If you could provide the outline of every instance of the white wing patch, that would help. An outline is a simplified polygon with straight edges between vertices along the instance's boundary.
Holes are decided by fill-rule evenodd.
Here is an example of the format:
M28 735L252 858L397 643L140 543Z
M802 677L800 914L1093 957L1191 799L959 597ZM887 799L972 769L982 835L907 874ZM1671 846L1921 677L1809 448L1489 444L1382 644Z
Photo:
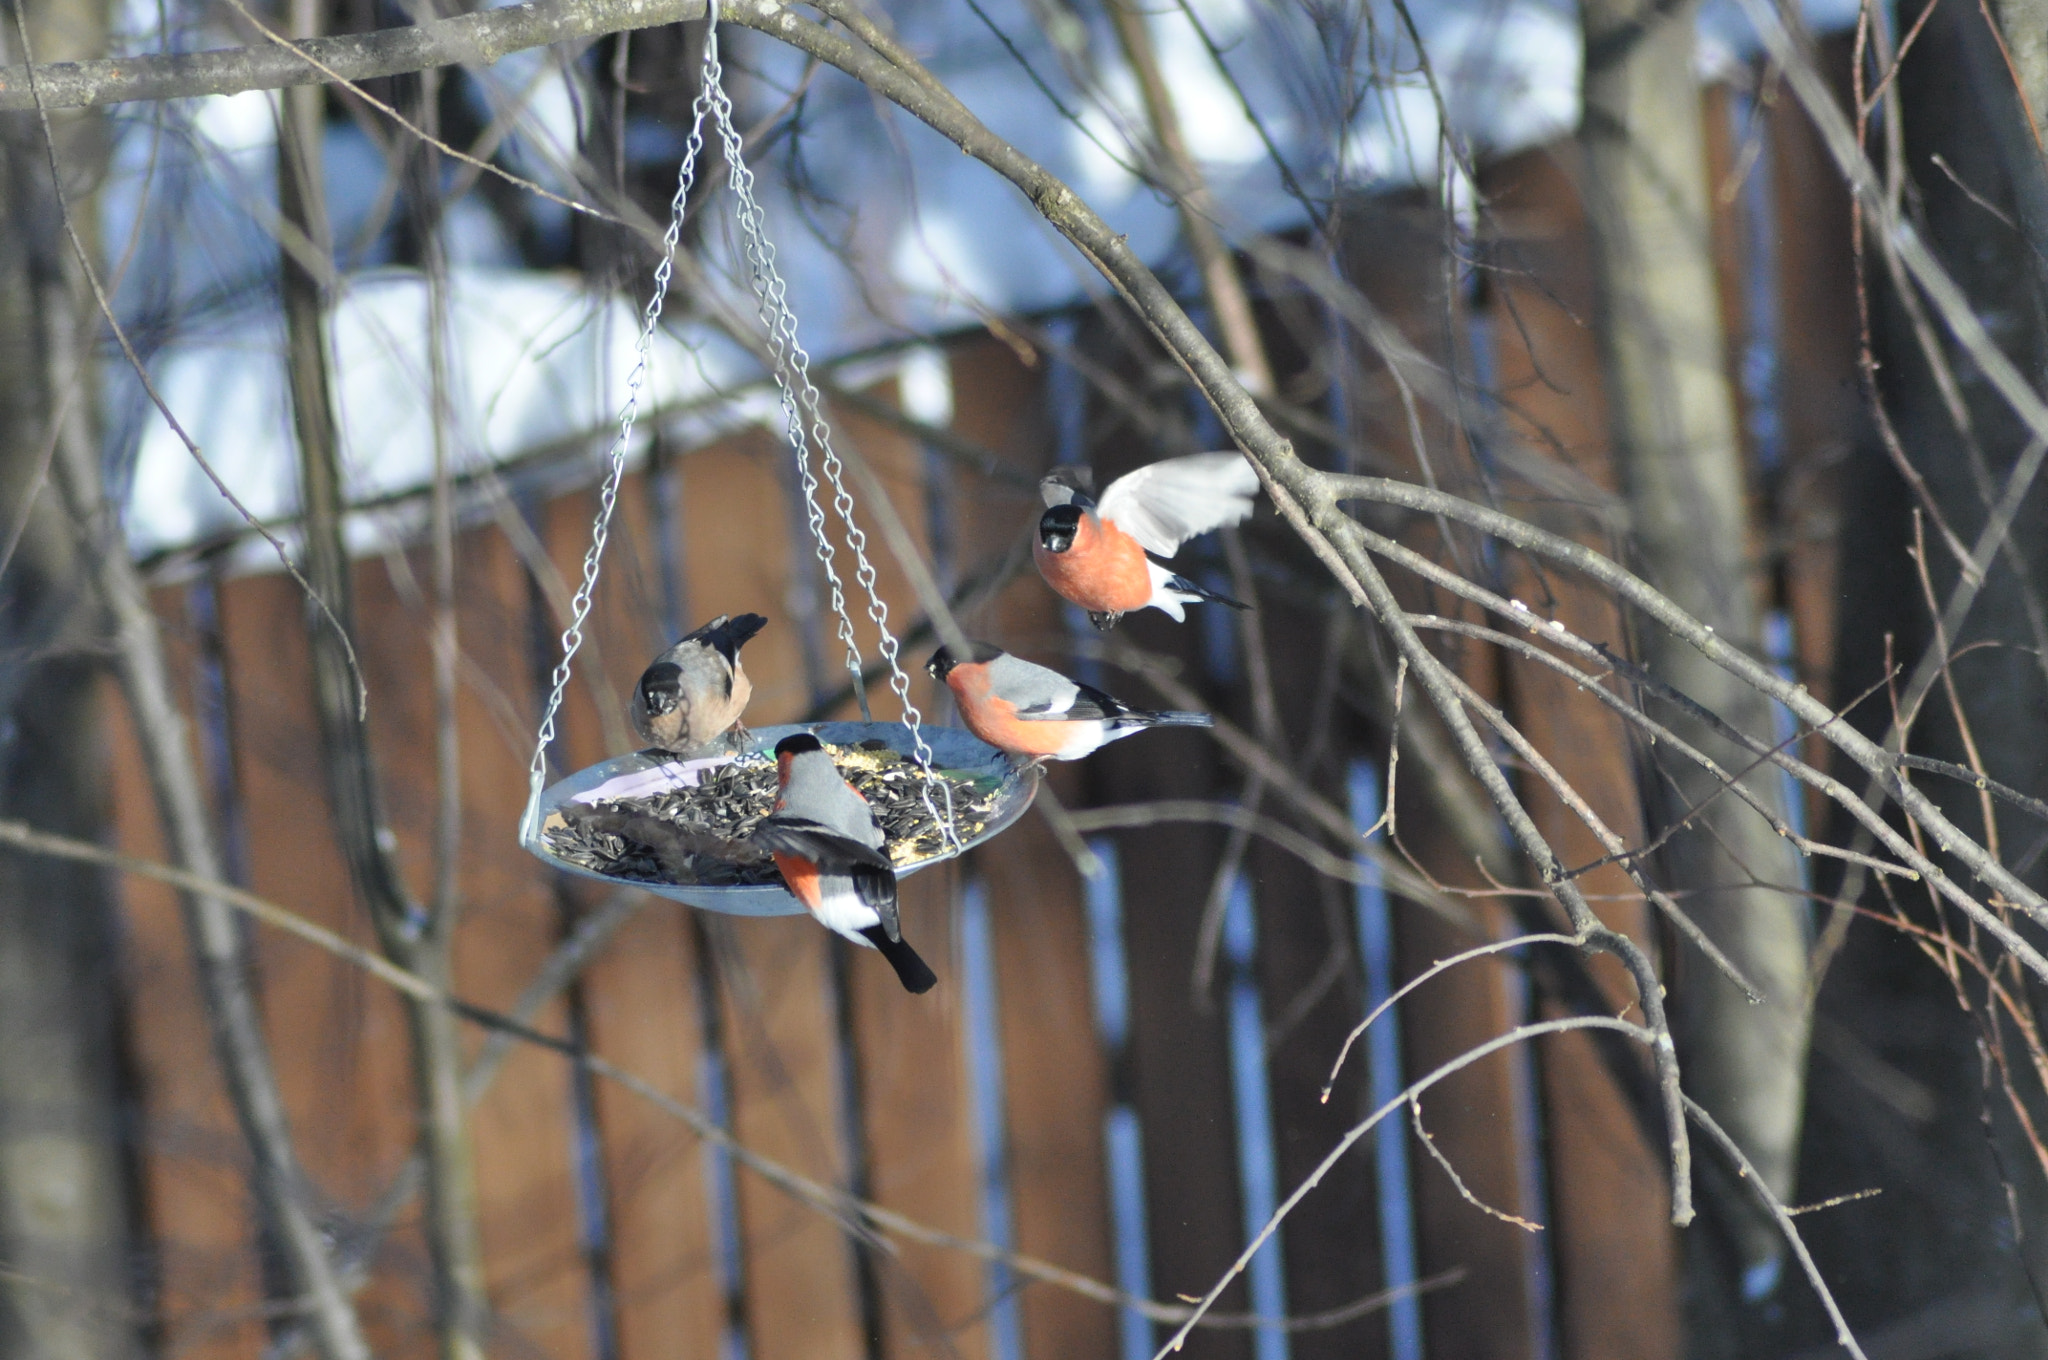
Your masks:
M1233 451L1184 456L1144 466L1112 483L1102 496L1098 514L1111 521L1152 553L1170 557L1189 538L1248 519L1260 485L1256 472L1242 455Z

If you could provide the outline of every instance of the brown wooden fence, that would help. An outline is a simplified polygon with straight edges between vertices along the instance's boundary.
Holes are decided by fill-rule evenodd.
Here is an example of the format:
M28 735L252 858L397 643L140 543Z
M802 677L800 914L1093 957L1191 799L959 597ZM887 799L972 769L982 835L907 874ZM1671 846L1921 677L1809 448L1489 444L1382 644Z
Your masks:
M1247 619L1131 620L1110 645L1106 686L1145 701L1183 684L1276 760L1290 782L1257 781L1215 741L1178 732L1121 743L1049 787L1113 855L1115 878L1089 884L1052 823L1036 814L962 862L906 881L904 922L943 980L922 999L803 919L735 920L557 878L514 843L539 695L593 507L587 490L539 501L508 496L460 539L463 815L457 991L507 1013L567 938L601 920L617 930L531 1017L726 1125L746 1150L958 1241L845 1224L708 1145L671 1113L540 1048L516 1044L473 1110L494 1355L825 1360L923 1355L1045 1360L1129 1354L1125 1315L1093 1295L1005 1270L962 1244L988 1240L1109 1287L1136 1277L1163 1303L1204 1292L1243 1246L1260 1168L1287 1194L1392 1080L1355 1057L1325 1104L1328 1065L1374 988L1356 884L1317 872L1284 844L1186 820L1105 829L1158 800L1239 801L1345 857L1327 815L1346 806L1360 761L1382 792L1389 717L1379 649L1271 523L1247 533L1260 609ZM1282 1309L1304 1319L1419 1279L1417 1302L1285 1333L1205 1328L1187 1348L1203 1360L1397 1356L1659 1360L1679 1354L1678 1242L1666 1223L1664 1171L1608 1055L1575 1035L1471 1066L1423 1103L1428 1129L1475 1199L1543 1224L1535 1233L1474 1207L1409 1131L1392 1132L1406 1170L1367 1140L1307 1199L1280 1236ZM1446 295L1441 219L1412 198L1354 204L1352 278L1422 349L1489 377L1498 417L1487 440L1424 418L1436 478L1584 533L1612 482L1573 148L1563 145L1491 167L1486 268ZM1845 209L1798 116L1716 93L1731 344L1756 340L1759 295L1778 318L1775 464L1757 485L1783 543L1757 546L1766 592L1791 614L1801 677L1824 693L1831 649L1830 471L1848 434L1855 371L1844 309ZM566 769L627 749L620 696L674 629L722 611L760 610L774 622L747 650L755 725L803 717L836 671L808 672L798 605L812 587L781 445L753 429L631 475L561 743ZM251 1357L291 1331L291 1300L276 1298L242 1144L216 1072L176 903L167 888L126 882L127 1031L140 1107L140 1170L164 1354ZM1107 473L1193 446L1200 420L1174 388L1154 389L1086 315L1034 348L969 337L950 346L956 437L995 455L1000 476L930 452L896 424L843 410L844 428L923 543L937 523L947 581L974 582L1011 557L1037 515L1031 479L1061 456L1085 451ZM309 1186L345 1256L364 1263L359 1305L379 1356L430 1352L429 1264L415 1199L375 1219L414 1142L405 1017L389 989L303 941L255 929L261 998ZM374 948L328 816L301 601L288 579L200 575L158 590L238 881L315 922ZM426 883L436 795L424 555L362 559L355 580L372 731L404 868ZM1640 833L1634 755L1614 720L1551 673L1471 650L1466 678L1504 705L1618 829ZM1532 1014L1575 1004L1570 979L1542 960L1475 964L1431 984L1399 1013L1402 1070L1418 1074ZM1391 906L1391 979L1515 926L1512 899L1451 893ZM1515 873L1416 791L1455 772L1409 760L1397 800L1399 845L1454 891ZM966 610L969 630L1064 668L1092 655L1029 571ZM1372 466L1417 471L1399 395L1374 363L1357 359L1326 402ZM1223 952L1207 990L1192 984L1217 865L1242 852L1255 947ZM163 857L148 785L123 718L110 751L121 849ZM1529 575L1508 582L1592 639L1624 640L1608 601ZM1310 353L1316 306L1274 284L1264 305L1277 353ZM1647 940L1655 932L1623 876L1610 870L1586 882L1614 923ZM1524 793L1568 861L1594 860L1598 847L1533 784ZM893 620L918 616L900 569L876 553ZM1246 1073L1264 1083L1270 1144L1246 1134ZM1151 405L1112 402L1089 366L1117 370ZM1773 244L1765 294L1756 293L1755 227ZM1626 982L1596 965L1589 983L1619 1007ZM1440 553L1432 525L1405 526L1411 545ZM1119 1034L1102 998L1123 994L1129 1019ZM1251 1049L1232 998L1256 1002ZM1242 1314L1256 1302L1240 1283L1221 1307Z

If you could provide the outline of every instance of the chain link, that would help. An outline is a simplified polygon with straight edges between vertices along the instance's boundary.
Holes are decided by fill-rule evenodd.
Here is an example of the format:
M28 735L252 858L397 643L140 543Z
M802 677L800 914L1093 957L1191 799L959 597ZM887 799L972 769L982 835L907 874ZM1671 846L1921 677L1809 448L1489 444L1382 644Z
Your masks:
M856 560L856 580L868 597L868 615L878 629L879 643L924 782L923 803L955 851L961 850L950 786L937 776L918 707L912 702L898 644L888 627L888 614L843 475L843 464L832 447L821 395L809 376L809 364L763 222L718 55L717 0L710 0L701 90L692 107L692 125L679 172L653 293L646 307L622 408L579 585L564 634L530 769L530 797L520 830L523 842L535 841L548 752L598 580L660 315L670 284L687 201L704 145L707 116L726 156L753 289L769 340L787 438L797 457L809 528L829 586L832 607L863 716L871 720L861 657L819 498L820 484L811 466L810 449L814 443L832 493L832 503ZM945 793L946 813L941 816L932 797L935 784Z
M954 850L963 848L956 828L951 788L933 769L933 755L922 731L922 714L909 695L909 678L901 665L899 645L888 626L888 609L879 592L877 573L866 552L867 537L854 518L854 501L843 480L843 464L833 448L821 397L808 372L809 356L797 337L796 319L787 304L786 286L775 267L775 251L763 228L763 213L753 193L754 174L747 164L729 98L719 78L715 29L706 46L707 87L715 91L711 117L725 153L750 267L750 278L776 364L775 378L805 492L808 522L830 586L834 610L863 717L872 720L852 620L846 605L818 497L819 485L810 465L810 446L815 445L832 494L833 508L845 528L847 543L856 557L856 580L868 598L868 616L878 629L878 649L889 668L891 688L899 700L916 761L924 777L923 803ZM945 794L946 812L942 817L933 800L934 784Z
M784 417L788 442L795 453L805 501L806 518L827 582L850 677L864 717L871 720L864 680L864 665L836 565L836 551L827 534L817 478L813 472L803 416L786 374L794 371L808 387L808 356L797 338L795 320L786 303L786 286L775 266L775 249L764 232L761 210L752 190L754 178L735 126L731 101L724 90L714 31L707 41L705 83L712 96L712 122L727 159L752 287L773 358L773 372Z
M670 286L688 196L694 182L698 158L704 147L703 123L713 105L709 83L693 103L691 129L679 170L669 223L663 238L663 255L655 271L653 292L645 307L616 436L608 454L609 465L600 492L600 505L582 567L581 583L572 600L571 620L561 637L561 657L553 672L550 695L543 713L531 766L529 801L521 824L521 840L531 843L538 837L539 804L545 782L548 751L557 734L556 722L572 672L572 659L580 648L624 474L626 459L650 360L654 333ZM715 24L716 0L711 3Z

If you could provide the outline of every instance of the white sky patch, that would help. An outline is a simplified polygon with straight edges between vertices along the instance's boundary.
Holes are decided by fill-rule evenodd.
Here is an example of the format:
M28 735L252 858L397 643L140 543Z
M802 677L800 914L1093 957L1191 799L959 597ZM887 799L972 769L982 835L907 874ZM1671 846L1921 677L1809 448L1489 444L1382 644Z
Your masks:
M1451 16L1432 33L1428 47L1444 87L1454 128L1483 149L1499 153L1545 142L1572 133L1578 121L1583 44L1575 14L1531 4L1498 4L1489 11Z
M1080 127L1066 126L1065 150L1072 163L1076 190L1100 209L1113 209L1130 199L1140 183L1126 166L1136 164L1139 157L1130 145L1125 130L1144 126L1143 106L1133 76L1120 64L1105 68L1099 99L1088 99L1079 111Z
M279 355L283 338L252 327L243 333L243 343L172 352L160 358L154 378L158 391L225 482L258 518L274 518L296 500L295 472L291 458L276 456L294 447ZM187 448L155 414L131 483L128 530L131 547L136 553L189 542L219 532L235 515L206 479Z
M247 91L239 94L204 96L191 101L191 125L194 132L221 152L238 160L248 157L267 157L274 153L277 139L276 94L269 91Z
M942 316L971 323L978 313L966 303L969 298L979 302L1002 296L986 263L990 241L985 233L972 231L950 211L926 209L918 220L906 219L899 228L890 268L895 281L907 292L922 295Z
M1339 150L1340 173L1345 180L1361 184L1430 182L1436 174L1439 147L1437 107L1429 90L1417 80L1379 91L1368 98Z
M899 401L905 413L914 419L939 428L950 427L954 413L954 392L950 362L944 350L936 346L919 345L904 353L898 372Z
M515 124L509 148L522 171L551 189L562 190L565 182L553 167L573 163L587 119L587 100L579 98L560 62L546 49L532 49L510 54L488 68L470 71L473 100L487 119L511 118Z
M1200 34L1182 11L1175 7L1153 11L1149 20L1160 67L1191 154L1204 165L1244 165L1263 158L1266 152L1257 130L1245 114L1240 98L1221 73ZM1206 15L1203 22L1221 48L1229 40L1218 34ZM1242 28L1242 21L1226 27Z

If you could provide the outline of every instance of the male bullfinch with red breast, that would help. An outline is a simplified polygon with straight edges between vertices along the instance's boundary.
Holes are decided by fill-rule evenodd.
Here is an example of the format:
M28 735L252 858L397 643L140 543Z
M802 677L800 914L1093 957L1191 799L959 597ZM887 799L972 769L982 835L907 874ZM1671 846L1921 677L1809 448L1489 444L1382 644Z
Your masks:
M905 989L916 995L930 990L938 979L912 947L901 939L895 870L884 848L885 837L864 797L839 775L831 756L814 735L799 732L777 743L780 790L771 815L759 822L750 839L769 851L790 893L823 925L859 945L877 949L892 966Z
M1170 558L1187 539L1249 518L1260 482L1249 462L1237 452L1216 452L1173 458L1142 467L1112 482L1097 503L1089 494L1093 479L1086 468L1059 468L1040 480L1041 494L1047 507L1041 519L1033 557L1043 577L1059 595L1086 610L1097 630L1110 630L1125 613L1152 606L1183 622L1185 602L1213 602L1241 609L1249 606L1204 589L1151 560L1147 552Z
M963 658L942 647L927 661L927 673L949 685L967 728L983 741L1013 755L1074 761L1110 742L1154 726L1214 726L1209 714L1179 711L1156 712L1133 709L1108 694L1011 655L987 643L972 643L970 656Z
M736 617L721 615L678 641L650 664L635 687L629 705L629 718L635 732L649 747L676 754L703 747L735 727L751 696L751 684L740 665L739 651L769 620L750 612Z

